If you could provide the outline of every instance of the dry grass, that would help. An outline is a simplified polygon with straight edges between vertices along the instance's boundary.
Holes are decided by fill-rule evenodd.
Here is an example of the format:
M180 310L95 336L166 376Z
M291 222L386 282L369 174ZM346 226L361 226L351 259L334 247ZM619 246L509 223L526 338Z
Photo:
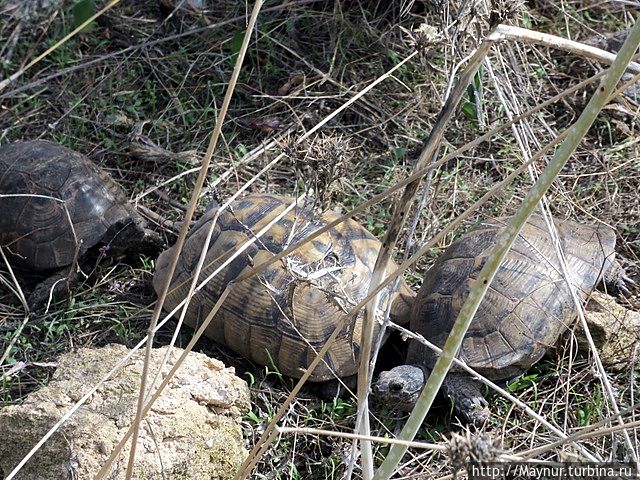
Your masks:
M322 205L346 212L408 175L450 87L452 69L471 52L487 25L483 3L474 11L457 12L457 1L440 10L427 3L406 1L387 8L385 2L293 2L284 11L269 2L260 17L255 42L250 48L214 160L202 206L212 197L228 198L282 151L287 156L253 184L250 191L292 194L315 191ZM99 19L95 28L65 44L0 93L0 142L38 138L52 139L86 154L108 170L172 244L176 236L167 226L181 220L196 174L181 175L197 165L206 148L244 26L245 8L235 2L219 2L202 16L175 14L167 20L155 1L125 2ZM57 303L50 314L29 318L2 368L2 401L14 404L47 380L60 353L76 347L120 342L131 346L144 336L150 316L152 259L134 256L99 263L89 278L75 288L73 304ZM603 114L546 198L558 217L605 222L617 229L619 252L631 277L640 280L640 173L637 104L621 96ZM589 98L589 89L568 97L436 169L417 223L412 253L572 121ZM594 63L546 49L505 44L494 50L482 75L482 101L468 101L447 132L441 157L512 116L533 107L598 70ZM592 364L567 336L560 346L513 386L519 398L568 435L612 414ZM342 478L351 452L350 440L301 434L283 434L257 467L256 478ZM579 40L625 27L633 15L623 7L584 2L563 3L563 11L553 3L535 2L524 5L493 5L498 12L518 10L519 24ZM54 9L23 22L15 18L0 23L1 78L7 77L74 27L70 11ZM253 411L245 420L248 446L257 438L293 384L272 370L252 365L225 349L202 340L198 348L236 367L252 383ZM505 400L495 397L491 422L483 428L499 450L519 454L558 439ZM355 417L354 401L321 402L308 389L293 405L281 426L351 431ZM446 450L414 450L406 457L398 478L450 475L455 460ZM422 53L323 128L320 135L297 146L294 140L416 49ZM25 319L18 297L2 285L0 289L0 353L4 350ZM486 216L511 214L532 182L523 174L505 193L484 206L466 226ZM438 443L460 429L443 400L428 417L420 433L421 440ZM597 457L628 460L620 434L607 434L579 441ZM637 366L609 376L622 409L638 403ZM389 199L355 218L381 239L386 229L393 199ZM393 436L399 419L383 405L374 406L373 434ZM416 287L433 259L463 230L456 230L421 260L406 277ZM424 20L441 31L438 37L408 32ZM640 309L638 286L630 297L618 299L631 309ZM558 459L572 450L559 446L539 458ZM167 343L173 334L169 323L156 338L156 344ZM388 447L376 445L376 460L382 459ZM530 175L544 168L544 159L535 163ZM3 269L1 277L15 284Z

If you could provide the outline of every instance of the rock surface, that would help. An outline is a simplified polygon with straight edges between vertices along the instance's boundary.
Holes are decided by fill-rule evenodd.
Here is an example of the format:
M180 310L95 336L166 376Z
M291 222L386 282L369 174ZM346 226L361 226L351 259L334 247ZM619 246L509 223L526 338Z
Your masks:
M142 423L133 479L231 479L246 454L239 424L240 416L249 410L249 393L246 383L234 375L234 371L216 360L199 353L191 353ZM124 434L134 418L144 353L139 350L113 378L105 383L40 450L14 478L21 480L92 479ZM4 478L52 426L121 359L130 351L125 346L110 345L100 349L82 349L62 356L49 385L29 395L23 404L0 409L0 477ZM124 479L128 445L114 466L110 479ZM153 350L149 381L153 378L165 355L168 347ZM169 370L183 350L175 348L162 374Z
M205 0L160 0L160 5L167 10L173 11L172 10L176 9L183 13L197 13L206 9Z
M589 329L603 364L611 370L617 371L626 369L630 367L636 345L640 339L640 313L627 309L616 302L615 298L600 292L594 292L586 307L585 314ZM582 328L579 327L577 333L578 345L584 350L588 350L588 344Z

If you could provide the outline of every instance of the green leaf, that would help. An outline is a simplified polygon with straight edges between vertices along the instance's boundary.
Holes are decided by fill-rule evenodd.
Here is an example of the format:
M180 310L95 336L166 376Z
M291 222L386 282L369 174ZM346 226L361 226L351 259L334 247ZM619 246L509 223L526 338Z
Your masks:
M244 30L236 30L233 37L231 41L231 53L230 62L232 67L235 67L239 52L241 48L243 42L244 34Z
M262 419L252 411L251 411L247 413L245 417L248 421L252 422L255 424L259 424L263 423L263 419Z
M477 124L479 117L479 111L481 111L483 96L482 78L483 74L483 67L481 64L473 79L472 84L468 85L466 92L467 100L462 104L461 109L462 113L468 118Z
M477 121L477 108L475 103L467 101L461 106L461 110L464 115L468 118L473 121Z
M407 148L401 147L397 147L392 150L393 156L394 156L396 160L400 160L406 157L407 152Z
M508 384L506 388L507 391L513 393L527 388L532 385L536 383L538 379L538 374L529 374L531 375L526 375Z
M74 22L74 28L76 28L85 22L95 14L95 7L94 0L80 0L75 3L73 8ZM91 22L87 26L86 25L82 31L87 32L92 30L95 25L95 22Z

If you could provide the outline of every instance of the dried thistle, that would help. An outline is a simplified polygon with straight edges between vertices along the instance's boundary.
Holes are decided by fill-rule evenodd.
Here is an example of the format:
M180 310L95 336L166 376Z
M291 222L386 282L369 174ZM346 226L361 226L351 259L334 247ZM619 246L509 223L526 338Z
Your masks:
M507 21L516 19L525 4L522 0L496 0L492 6L489 22L491 28L501 23L506 23Z
M437 27L423 23L412 29L408 29L401 26L400 27L407 37L407 43L422 53L437 45L444 43L444 37Z
M468 429L464 435L453 433L450 439L447 452L450 460L454 478L457 478L457 473L466 469L467 465L471 462L483 464L496 460L501 452L497 446L495 441L490 435L486 434L473 435Z
M294 162L297 178L303 182L307 193L312 194L318 201L319 205L323 210L330 203L333 184L341 177L347 174L350 169L349 161L351 148L349 140L343 136L331 134L321 134L299 145L293 145L287 150Z

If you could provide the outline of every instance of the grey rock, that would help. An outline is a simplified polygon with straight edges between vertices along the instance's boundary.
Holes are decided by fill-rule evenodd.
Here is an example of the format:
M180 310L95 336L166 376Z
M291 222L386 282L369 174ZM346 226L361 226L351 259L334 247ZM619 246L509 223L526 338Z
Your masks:
M597 291L592 294L585 311L585 317L591 334L603 364L611 371L621 371L633 367L631 363L636 346L640 340L640 313L626 308L618 303L614 297ZM586 352L589 347L584 331L579 327L576 333L579 347Z
M234 370L203 354L191 353L150 411L142 425L134 471L134 479L231 479L246 455L239 423L240 417L249 410L249 393L246 383L234 375ZM144 352L138 351L113 378L107 381L36 454L16 476L16 480L92 479L127 430L134 417L144 356ZM22 404L0 409L0 471L0 478L4 478L52 426L122 358L130 351L125 346L109 345L99 349L84 348L60 357L58 367L48 386L30 394ZM128 452L127 446L114 465L110 479L124 479ZM149 380L153 379L167 351L167 347L153 350ZM164 377L181 353L182 349L174 349L169 360L162 370Z

